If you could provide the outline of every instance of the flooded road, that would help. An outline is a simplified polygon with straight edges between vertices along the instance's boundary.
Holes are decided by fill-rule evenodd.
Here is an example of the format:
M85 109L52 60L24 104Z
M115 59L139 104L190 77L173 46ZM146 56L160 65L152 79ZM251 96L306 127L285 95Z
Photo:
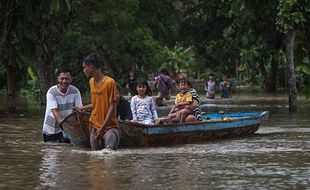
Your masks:
M24 105L15 116L6 114L4 103L5 99L1 98L0 117L0 189L149 189L310 189L310 100L299 99L299 110L297 114L289 114L286 97L251 97L239 97L225 101L218 100L206 102L202 109L206 112L217 112L221 110L226 112L241 111L270 111L270 119L254 136L239 138L209 141L198 144L190 144L157 148L146 148L120 149L116 151L91 151L74 147L70 145L42 143L41 130L44 113L44 109L34 109L27 106L23 100L20 104Z

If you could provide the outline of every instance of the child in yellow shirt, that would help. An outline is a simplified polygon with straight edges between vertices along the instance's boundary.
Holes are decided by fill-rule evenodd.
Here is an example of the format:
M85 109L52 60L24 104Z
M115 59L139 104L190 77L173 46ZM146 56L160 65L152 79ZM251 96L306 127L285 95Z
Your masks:
M177 85L179 90L179 93L176 95L175 104L172 108L167 117L165 118L159 119L155 124L166 123L170 121L175 122L180 122L180 123L184 122L186 117L191 113L190 106L193 100L191 93L189 91L189 85L187 80L183 79L177 81Z

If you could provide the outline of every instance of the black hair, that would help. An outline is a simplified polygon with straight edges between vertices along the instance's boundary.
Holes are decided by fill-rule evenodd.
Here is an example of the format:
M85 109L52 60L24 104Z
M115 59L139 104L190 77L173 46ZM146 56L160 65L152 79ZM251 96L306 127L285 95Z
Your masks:
M228 77L228 73L227 72L223 72L222 75L223 76L224 76Z
M120 96L121 96L123 92L122 93L122 88L120 84L118 83L116 83L117 89L119 92Z
M72 70L71 69L66 67L64 67L60 68L57 72L57 76L58 76L62 73L70 73L71 77L72 75Z
M184 83L188 85L190 89L191 87L192 89L192 84L189 80L185 79L177 79L176 82L177 85L181 84L179 83Z
M98 59L96 54L94 53L89 54L86 58L85 58L83 62L86 64L89 64L94 66L94 67L98 69L99 68L100 68Z
M138 78L137 80L136 87L140 85L146 86L146 95L151 96L152 96L152 92L146 79L142 78ZM136 94L138 94L137 90L136 89Z
M169 73L167 69L166 68L162 68L160 72L161 73L169 76Z

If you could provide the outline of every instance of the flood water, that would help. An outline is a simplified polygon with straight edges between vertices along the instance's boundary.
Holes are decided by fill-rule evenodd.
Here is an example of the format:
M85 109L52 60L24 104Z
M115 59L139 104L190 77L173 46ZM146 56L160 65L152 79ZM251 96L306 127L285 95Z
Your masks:
M310 189L310 100L299 99L299 110L297 114L289 114L286 96L252 96L239 96L227 101L216 100L208 102L204 107L204 111L210 112L215 111L260 111L265 110L270 111L270 117L266 124L256 132L255 136L230 139L215 140L197 144L189 144L157 148L144 148L122 149L115 151L91 151L62 144L48 144L42 143L41 130L44 113L44 108L39 109L29 108L26 101L21 99L19 103L21 107L16 115L7 115L5 98L0 98L1 105L0 110L0 189L110 189Z

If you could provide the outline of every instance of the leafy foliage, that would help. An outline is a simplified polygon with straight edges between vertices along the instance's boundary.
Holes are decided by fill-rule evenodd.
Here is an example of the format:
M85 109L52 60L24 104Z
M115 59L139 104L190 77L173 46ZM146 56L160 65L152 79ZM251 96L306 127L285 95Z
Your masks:
M277 6L278 12L276 21L277 29L282 32L285 33L289 30L291 30L298 26L300 26L304 25L306 21L303 13L302 10L303 9L301 3L296 0L280 0L279 3L278 8ZM307 1L308 0L304 1L307 2Z
M186 1L170 0L130 0L101 1L95 0L85 1L81 0L71 1L52 0L48 1L31 0L27 1L14 1L16 6L9 15L14 16L9 44L13 53L12 62L16 67L17 89L23 89L23 94L37 94L37 90L44 84L42 76L49 75L45 82L47 87L56 82L55 75L57 69L64 66L72 68L74 77L73 84L79 87L82 93L88 94L88 83L82 70L82 61L90 52L96 52L102 61L102 68L105 73L115 78L119 83L124 84L128 77L128 71L134 69L139 77L152 78L160 68L167 67L171 73L186 72L192 77L204 79L213 72L219 80L222 73L226 73L253 85L262 88L272 80L279 90L286 87L286 77L285 56L283 52L283 36L291 29L296 27L299 31L294 48L297 76L301 89L307 89L306 83L309 82L310 69L309 60L310 44L309 40L310 32L309 18L310 6L308 0L251 1L247 0L229 1L215 1L193 0ZM5 67L0 67L0 79L6 79ZM41 67L46 67L48 72L42 74ZM1 51L1 55L10 55L6 52ZM1 30L4 24L1 19Z

